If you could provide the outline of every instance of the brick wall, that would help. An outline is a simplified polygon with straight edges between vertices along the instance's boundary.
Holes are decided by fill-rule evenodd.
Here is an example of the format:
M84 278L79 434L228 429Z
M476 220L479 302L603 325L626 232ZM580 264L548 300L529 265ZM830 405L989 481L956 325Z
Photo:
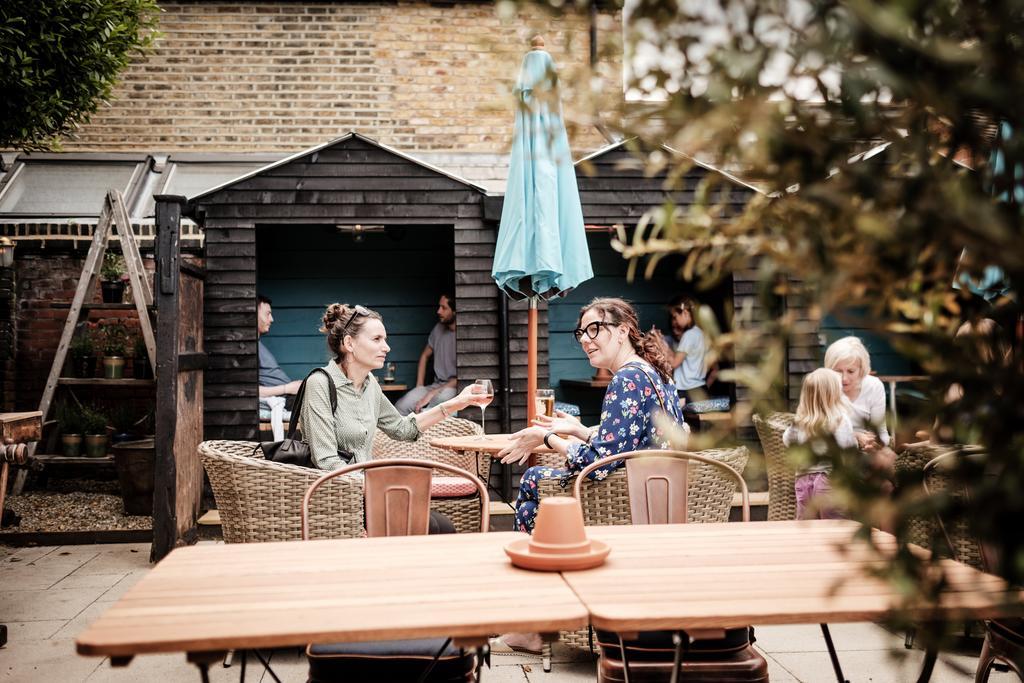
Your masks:
M155 53L128 69L111 99L64 147L69 151L160 150L293 151L320 144L355 130L404 151L449 150L498 153L508 148L512 131L512 102L507 99L531 35L540 32L564 75L588 63L588 16L568 14L556 20L535 12L501 22L492 3L306 3L280 2L163 2L160 23L161 36ZM572 146L578 152L603 146L604 140L589 126L577 132ZM599 22L600 40L617 45L619 18L603 14ZM565 92L567 118L574 119L574 94Z
M54 357L61 333L68 315L68 309L53 307L55 303L69 304L75 293L84 263L84 253L71 252L62 254L40 254L16 255L15 269L16 275L17 340L16 345L17 372L13 380L13 397L4 396L4 403L12 403L17 410L37 410ZM137 332L136 314L131 310L122 311L90 312L88 320L100 322L114 318L122 318ZM96 303L101 301L98 283L89 301ZM152 273L155 266L154 259L143 257L147 270Z

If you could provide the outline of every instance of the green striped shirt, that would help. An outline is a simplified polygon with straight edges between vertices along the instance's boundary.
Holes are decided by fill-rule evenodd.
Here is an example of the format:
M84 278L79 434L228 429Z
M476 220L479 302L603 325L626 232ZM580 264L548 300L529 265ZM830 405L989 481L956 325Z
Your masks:
M337 396L337 410L332 416L327 377L317 372L307 381L301 414L301 426L304 439L310 448L314 464L321 470L336 470L345 464L337 454L339 449L354 454L354 463L371 460L371 449L375 430L379 428L392 439L403 441L413 441L419 438L420 432L413 413L403 418L383 393L373 374L368 375L360 391L333 360L325 368L335 383Z

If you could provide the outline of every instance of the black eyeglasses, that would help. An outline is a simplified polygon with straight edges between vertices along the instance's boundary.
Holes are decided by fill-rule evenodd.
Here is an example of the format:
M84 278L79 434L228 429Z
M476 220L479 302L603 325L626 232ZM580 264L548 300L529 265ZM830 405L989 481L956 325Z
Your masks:
M584 335L589 339L594 340L600 332L602 326L613 327L617 325L611 322L599 321L595 321L582 328L575 329L572 334L577 342L581 342Z
M357 315L358 316L370 316L371 312L368 309L361 305L356 305L351 316L350 317L343 328L340 336L343 340L347 330Z

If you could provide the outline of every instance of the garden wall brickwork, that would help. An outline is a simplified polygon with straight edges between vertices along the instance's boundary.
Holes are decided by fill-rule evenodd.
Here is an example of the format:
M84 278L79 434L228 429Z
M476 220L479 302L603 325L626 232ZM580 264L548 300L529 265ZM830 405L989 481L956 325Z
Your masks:
M37 409L69 310L67 306L73 299L84 263L84 252L70 252L61 254L18 254L15 262L17 309L16 313L18 334L16 343L17 371L4 376L4 409L31 410ZM89 313L88 320L101 323L107 319L122 318L133 330L137 329L135 310L119 311L94 311ZM98 283L89 302L97 303L101 302ZM151 274L155 266L153 259L144 257L145 266ZM13 391L8 393L8 378Z
M239 3L203 2L161 2L160 37L155 52L129 68L110 100L75 137L63 143L67 151L157 150L162 151L299 151L356 131L406 152L441 150L496 153L506 150L513 134L510 93L530 36L540 32L564 75L589 62L589 17L569 15L554 20L535 12L501 21L492 2L324 2L300 3L279 1ZM604 140L589 126L572 140L577 153L602 147ZM618 15L604 14L599 17L599 42L618 40ZM574 118L572 91L563 92L569 120ZM608 73L619 74L619 67L609 64Z

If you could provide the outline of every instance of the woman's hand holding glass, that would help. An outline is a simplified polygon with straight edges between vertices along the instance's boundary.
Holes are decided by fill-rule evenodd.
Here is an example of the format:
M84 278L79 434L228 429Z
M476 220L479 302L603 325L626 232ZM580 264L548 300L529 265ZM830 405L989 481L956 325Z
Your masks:
M523 429L510 436L511 444L497 454L503 464L517 463L522 464L526 462L534 450L543 444L544 438L548 430L539 426L532 426Z
M554 418L543 415L537 415L534 419L533 424L544 429L545 433L550 431L563 436L574 436L584 441L588 440L591 430L582 424L578 418L561 411L556 410Z
M464 388L457 396L455 400L459 401L460 406L459 410L471 406L485 407L490 404L493 399L493 392L488 394L482 386L478 384L471 384Z

